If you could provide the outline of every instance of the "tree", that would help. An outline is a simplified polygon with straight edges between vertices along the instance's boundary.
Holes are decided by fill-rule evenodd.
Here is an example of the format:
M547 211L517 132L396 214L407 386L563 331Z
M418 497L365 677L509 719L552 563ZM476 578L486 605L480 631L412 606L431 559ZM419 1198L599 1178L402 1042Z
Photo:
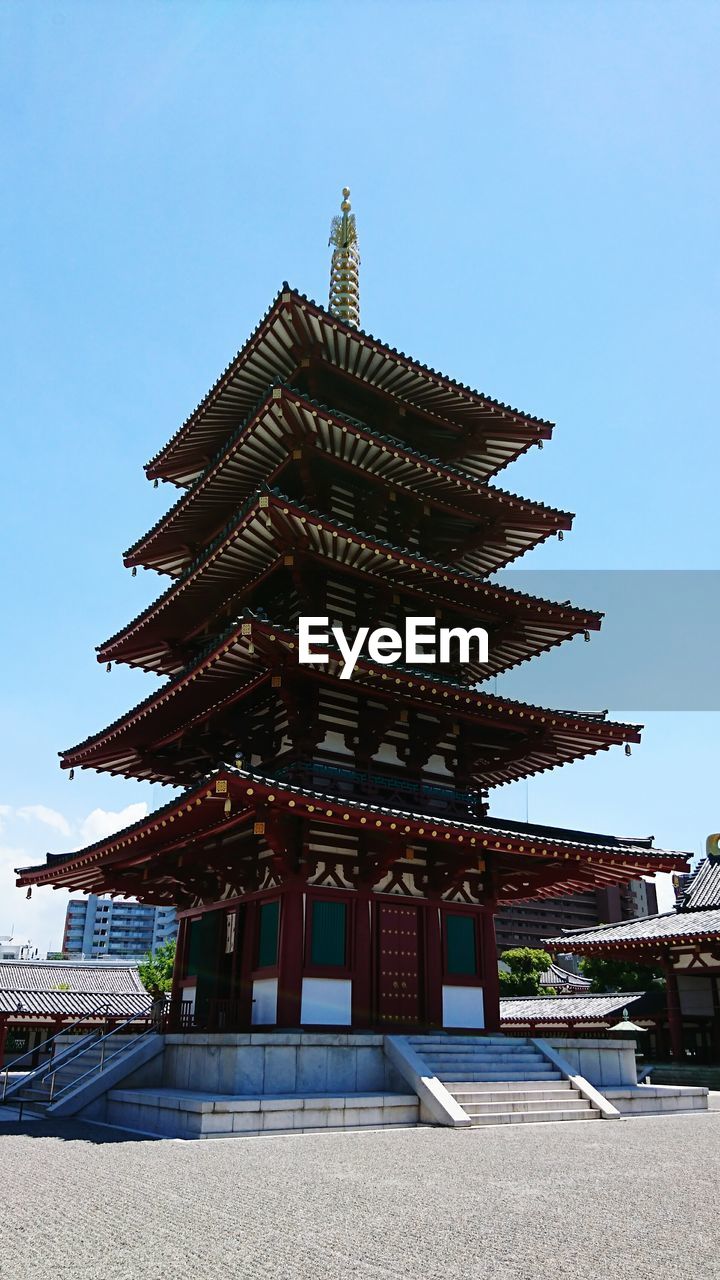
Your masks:
M665 982L662 970L658 967L598 956L589 956L580 959L580 969L583 975L592 981L591 990L595 992L622 992L645 991L651 988L655 989L664 987Z
M176 948L176 940L170 940L161 944L153 955L150 951L139 963L138 967L140 978L147 991L151 993L158 991L167 992L171 990Z
M501 959L509 968L510 972L500 972L499 977L500 993L504 996L514 996L545 994L555 994L553 988L540 988L540 978L551 964L551 956L541 949L523 948L516 948L503 952Z

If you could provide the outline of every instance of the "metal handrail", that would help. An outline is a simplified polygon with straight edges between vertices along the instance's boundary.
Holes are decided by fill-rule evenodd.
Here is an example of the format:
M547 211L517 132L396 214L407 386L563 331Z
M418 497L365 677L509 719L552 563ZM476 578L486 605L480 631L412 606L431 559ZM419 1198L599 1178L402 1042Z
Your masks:
M105 1043L137 1019L146 1018L152 1013L152 1002L93 1042L93 1049L101 1044L100 1062L95 1064L80 1076L73 1079L58 1093L58 1098L70 1089L74 1089L78 1084L89 1076L104 1070L106 1064ZM49 1095L49 1105L57 1100L55 1094L55 1085L57 1070L52 1072ZM152 1025L135 1039L135 1045L147 1035L155 1032L155 1027ZM110 1061L122 1051L122 1045L106 1060Z
M10 1069L15 1070L17 1064L34 1055L40 1050L44 1050L47 1046L52 1045L61 1036L67 1035L90 1019L103 1013L107 1016L111 1005L107 1001L97 1006L68 1026L63 1028L45 1041L41 1046L34 1046L20 1057L13 1060L12 1064L8 1064L1 1070L4 1077L2 1096L0 1101L4 1102L7 1090ZM38 1065L36 1072L43 1069ZM54 1055L54 1047L50 1056ZM29 1074L34 1075L36 1071Z

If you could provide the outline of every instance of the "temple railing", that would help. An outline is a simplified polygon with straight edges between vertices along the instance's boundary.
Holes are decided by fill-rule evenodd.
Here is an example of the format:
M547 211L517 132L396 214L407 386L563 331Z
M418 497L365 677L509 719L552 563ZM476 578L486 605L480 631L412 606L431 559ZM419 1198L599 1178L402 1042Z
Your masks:
M288 765L272 771L272 777L298 785L305 785L326 793L343 794L387 807L394 803L424 812L463 814L470 818L482 816L484 809L483 798L479 791L465 790L433 783L414 781L403 776L363 771L315 761Z
M247 1031L247 1005L239 999L219 999L211 998L197 1003L185 1000L171 1000L165 1006L162 1017L162 1028L165 1033L180 1033L184 1034L200 1032L215 1033Z

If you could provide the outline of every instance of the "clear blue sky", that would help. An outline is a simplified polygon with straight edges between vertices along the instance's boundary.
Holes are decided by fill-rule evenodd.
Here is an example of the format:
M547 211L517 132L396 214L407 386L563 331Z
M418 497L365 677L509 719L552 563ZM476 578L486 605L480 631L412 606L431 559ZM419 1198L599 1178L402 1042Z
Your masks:
M65 894L11 891L10 867L76 845L119 821L114 815L150 800L149 788L82 772L71 785L57 767L57 751L102 726L151 691L150 677L96 666L93 647L139 610L160 586L150 573L131 579L120 554L173 500L167 485L153 491L141 466L185 418L260 318L284 278L322 302L327 297L328 224L344 182L351 186L361 239L363 327L493 396L558 422L554 443L503 473L502 484L578 512L574 534L532 556L533 568L718 568L717 276L719 7L713 3L423 3L398 0L349 6L310 0L260 3L13 3L0 8L2 280L3 563L0 932L28 932L42 948L59 944ZM628 761L619 753L563 769L529 786L530 818L631 834L653 832L661 845L701 851L706 833L718 829L718 714L646 715L645 742ZM525 784L495 794L494 811L525 816ZM688 636L691 644L717 644L717 636Z

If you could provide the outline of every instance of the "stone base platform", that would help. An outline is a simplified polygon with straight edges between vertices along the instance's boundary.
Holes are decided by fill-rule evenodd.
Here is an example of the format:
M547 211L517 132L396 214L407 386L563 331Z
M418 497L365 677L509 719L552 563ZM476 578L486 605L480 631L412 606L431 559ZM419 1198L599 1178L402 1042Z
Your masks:
M708 1111L708 1091L705 1087L646 1085L641 1084L615 1087L603 1087L603 1094L620 1112L622 1116L680 1113L686 1113L692 1111Z
M345 1094L341 1096L300 1095L220 1096L198 1091L159 1088L155 1089L114 1089L108 1093L105 1113L106 1123L122 1128L167 1137L183 1137L193 1139L307 1132L311 1131L374 1128L393 1126L413 1126L419 1123L419 1104L417 1096L404 1094Z

